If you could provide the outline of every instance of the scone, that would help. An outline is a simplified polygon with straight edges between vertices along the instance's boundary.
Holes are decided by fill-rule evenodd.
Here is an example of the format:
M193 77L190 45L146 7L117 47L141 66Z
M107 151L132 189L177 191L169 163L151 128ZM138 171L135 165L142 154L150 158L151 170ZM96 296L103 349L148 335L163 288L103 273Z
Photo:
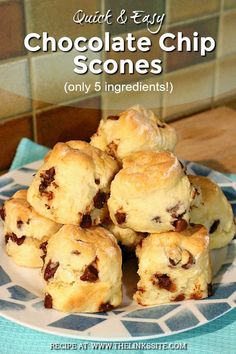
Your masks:
M200 225L196 225L187 229L181 233L175 232L171 232L159 234L152 234L143 240L141 244L137 247L136 253L138 257L139 265L138 273L140 277L134 298L140 305L154 305L187 299L201 299L209 296L211 289L211 281L212 279L208 245L209 243L209 236L206 228Z
M123 167L118 173L111 184L111 192L108 204L110 216L114 224L122 228L130 228L138 232L148 232L152 233L173 230L181 231L187 227L189 219L189 213L190 205L195 193L181 165L175 156L169 152L159 152L150 151L146 152L136 152L123 160Z
M145 233L137 232L131 229L127 228L121 228L111 222L103 226L106 228L115 236L117 240L121 245L126 247L127 250L135 250L136 247L142 239L148 235L148 233Z
M91 144L96 147L97 147L120 160L132 153L138 151L147 151L151 150L160 151L166 150L173 151L177 141L177 137L174 128L173 128L159 120L159 118L150 110L145 110L141 105L136 105L116 116L109 116L105 119L101 119L97 132L91 137Z
M70 141L66 143L57 143L53 149L47 156L43 165L39 170L34 179L28 191L28 200L38 213L58 223L78 225L82 227L88 227L101 223L107 213L107 197L109 193L110 183L114 175L118 170L118 164L115 159L98 149L85 142L79 141Z
M88 229L84 229L73 225L65 225L60 229L58 233L51 237L45 249L45 264L43 268L43 275L46 282L45 293L45 307L67 312L101 312L110 310L120 304L122 300L121 279L122 275L121 268L121 251L114 236L107 230L101 227L93 227Z
M43 255L43 251L40 247L41 243L46 241L60 229L61 225L54 222L42 216L35 212L26 199L27 191L25 190L21 190L14 194L12 198L5 202L2 212L2 216L4 220L4 231L7 254L12 257L13 261L20 266L31 267L41 267L43 264L42 259Z
M202 224L209 230L210 242L210 247L211 249L224 247L226 245L232 240L236 232L236 226L234 222L234 218L232 208L230 204L222 191L218 185L209 179L205 177L199 176L194 176L192 175L188 177L190 181L195 187L198 191L199 195L195 200L191 208L190 221L197 224Z

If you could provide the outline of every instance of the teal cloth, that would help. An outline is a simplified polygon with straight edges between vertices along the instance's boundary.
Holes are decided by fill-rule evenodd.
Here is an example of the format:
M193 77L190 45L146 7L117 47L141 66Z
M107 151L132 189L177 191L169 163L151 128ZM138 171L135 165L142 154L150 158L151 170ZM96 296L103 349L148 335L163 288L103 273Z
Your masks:
M216 354L221 353L232 354L236 353L236 309L207 324L189 331L161 339L141 341L147 343L187 343L188 349L178 351L178 353L205 354ZM55 352L50 349L52 344L73 344L77 345L77 350L61 350L56 352L70 353L74 352L87 353L121 353L121 350L93 350L90 348L87 350L79 349L81 344L90 342L47 334L26 328L22 326L0 317L0 337L1 339L0 354L45 354ZM29 140L24 138L20 143L18 147L17 152L12 164L11 169L17 168L23 165L43 158L48 149L44 147L34 143ZM175 352L175 350L163 350L158 351L150 350L125 350L122 352L133 354L139 353L162 352L169 354ZM236 181L236 175L230 175L231 178Z
M20 142L17 148L15 156L11 165L10 170L13 170L23 166L24 165L43 159L46 154L49 150L49 149L32 141L27 138L23 138Z

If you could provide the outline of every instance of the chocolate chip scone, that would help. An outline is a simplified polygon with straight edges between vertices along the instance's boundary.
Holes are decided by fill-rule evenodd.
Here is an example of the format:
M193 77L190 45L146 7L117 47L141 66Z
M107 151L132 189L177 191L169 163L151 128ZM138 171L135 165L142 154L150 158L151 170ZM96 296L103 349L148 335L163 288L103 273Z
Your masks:
M110 183L114 175L118 170L118 164L115 159L98 149L85 142L79 141L70 141L66 143L57 143L53 149L47 156L43 165L39 170L34 179L28 191L28 200L33 207L42 215L59 223L66 224L80 225L82 227L88 227L101 223L107 213L107 200L109 193Z
M136 152L123 160L123 167L118 173L111 184L111 193L108 204L110 216L114 224L122 228L129 228L139 232L148 232L152 233L172 230L181 231L187 227L189 219L189 213L190 205L194 196L194 191L180 163L172 153L168 152L150 152Z
M31 267L42 267L43 263L42 261L43 251L40 247L41 243L46 241L60 229L61 225L54 222L38 214L26 200L27 190L21 190L14 194L14 196L5 203L1 210L1 214L4 224L4 231L7 254L12 257L13 261L20 266Z
M120 160L132 153L138 151L147 151L151 150L160 151L166 150L173 151L177 141L176 133L174 129L165 123L164 123L150 110L145 110L141 105L136 105L118 115L109 116L105 119L101 119L97 132L91 137L91 144L110 154Z
M210 242L210 247L211 249L224 247L232 240L236 232L236 226L234 222L234 218L232 208L230 204L219 186L208 178L200 176L195 176L191 175L189 178L190 182L195 186L199 194L193 203L192 208L191 206L190 221L193 223L202 224L209 230Z
M212 280L208 246L209 242L209 236L206 228L200 225L187 228L184 232L171 232L159 234L152 234L143 240L136 250L139 263L138 273L140 278L134 298L140 305L156 305L176 301L181 301L187 299L201 299L207 297L211 294L211 280Z
M65 225L60 229L58 233L51 237L45 250L45 263L42 272L46 282L45 293L45 307L70 312L101 312L110 310L120 304L122 300L121 281L122 274L121 267L122 262L120 249L114 236L107 230L101 227L94 227L86 229L71 225Z
M121 245L126 247L129 251L135 250L136 246L138 245L140 241L148 235L148 233L145 233L137 232L131 229L127 228L121 228L111 222L103 226L106 228L115 236L117 240Z

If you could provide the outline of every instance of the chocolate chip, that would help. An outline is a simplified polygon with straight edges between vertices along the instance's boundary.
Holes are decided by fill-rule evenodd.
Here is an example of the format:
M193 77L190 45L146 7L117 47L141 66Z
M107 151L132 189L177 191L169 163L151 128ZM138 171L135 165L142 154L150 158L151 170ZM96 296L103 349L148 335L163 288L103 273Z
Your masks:
M174 262L176 261L170 258L169 259L169 263L173 266L175 266L179 264L181 260L181 259L176 262Z
M46 241L42 243L39 248L43 251L43 256L42 254L41 258L44 264L47 253L47 249L48 241Z
M112 142L107 145L108 150L108 154L114 157L116 154L118 146L113 140Z
M80 226L83 228L88 228L92 226L92 220L90 215L88 214L84 214L80 223Z
M54 193L51 191L44 191L40 193L42 194L41 195L46 197L48 201L52 200L54 197ZM47 208L48 210L48 206L47 204ZM50 210L50 207L49 208Z
M169 290L167 291L171 291L172 286L172 282L170 278L167 274L155 274L154 276L153 285L157 285L159 288Z
M187 269L191 268L191 266L195 264L195 259L191 253L192 252L187 251L189 255L189 258L187 263L183 265L182 264L182 268Z
M49 169L40 174L41 182L39 186L39 191L41 195L47 188L54 180L55 174L55 168L53 167Z
M179 202L174 206L166 209L167 212L171 214L172 218L177 218L178 216L177 210L178 211L180 207L180 203Z
M50 210L51 207L47 204L45 204L46 209L49 210Z
M29 226L31 219L28 219L26 222L27 226L28 224Z
M58 267L59 267L59 262L51 262L51 260L50 260L45 269L44 274L44 279L47 281L54 276L55 272L56 272Z
M175 220L173 223L174 228L175 226L175 231L179 232L183 231L187 228L188 224L186 220L182 219L178 219L180 220Z
M52 295L51 297L51 295L47 293L46 295L45 293L44 303L44 307L49 309L53 307Z
M94 198L93 197L94 207L98 209L102 209L104 206L107 200L107 196L105 192L98 191Z
M108 302L109 303L102 303L99 308L99 312L106 312L111 310L115 307L112 305Z
M109 120L119 120L119 116L117 115L111 115L106 118Z
M211 296L213 296L213 287L211 282L209 285L208 283L208 294L209 298Z
M126 219L126 213L117 211L115 215L115 217L117 221L118 224L122 224L125 223Z
M17 223L17 228L20 229L21 229L22 225L23 225L23 221L22 220L18 220Z
M48 241L44 241L46 242L41 243L39 248L46 254L47 250Z
M81 253L81 252L77 250L74 250L73 249L72 254L76 255L80 255Z
M9 233L5 235L5 243L7 244L9 240L9 239L13 242L17 244L18 246L22 245L26 237L27 236L23 236L19 238L13 233Z
M220 222L219 218L218 220L215 220L211 226L209 232L210 234L214 233L217 229L220 223Z
M100 183L100 179L98 178L95 179L95 184L99 185Z
M158 216L155 217L151 220L154 221L156 223L160 223L161 222L161 218Z
M185 295L184 294L180 294L176 296L172 301L181 301L185 300Z
M0 217L4 222L5 220L6 215L5 208L3 205L0 209Z
M84 272L82 276L79 278L83 281L94 282L96 282L98 278L98 271L96 267L92 264L90 264L90 265L86 267Z

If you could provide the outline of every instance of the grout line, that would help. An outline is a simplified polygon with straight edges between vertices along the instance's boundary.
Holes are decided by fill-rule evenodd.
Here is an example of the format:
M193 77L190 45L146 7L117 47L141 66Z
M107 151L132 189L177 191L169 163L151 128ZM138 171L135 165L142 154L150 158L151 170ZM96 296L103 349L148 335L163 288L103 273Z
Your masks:
M221 49L222 45L222 33L223 23L223 19L224 13L223 15L224 0L221 0L220 7L220 15L218 27L217 40L216 57L217 61L215 62L214 75L213 97L212 104L212 108L217 100L217 93L219 68L220 54Z
M32 121L32 126L33 140L36 141L37 141L36 122L34 104L33 90L34 82L33 77L32 64L31 60L32 54L28 52L27 53L27 59L29 78L29 88L30 92L29 93L31 99L31 103ZM28 15L26 9L26 0L23 1L24 19L25 33L28 33L30 29L29 30L29 26Z

